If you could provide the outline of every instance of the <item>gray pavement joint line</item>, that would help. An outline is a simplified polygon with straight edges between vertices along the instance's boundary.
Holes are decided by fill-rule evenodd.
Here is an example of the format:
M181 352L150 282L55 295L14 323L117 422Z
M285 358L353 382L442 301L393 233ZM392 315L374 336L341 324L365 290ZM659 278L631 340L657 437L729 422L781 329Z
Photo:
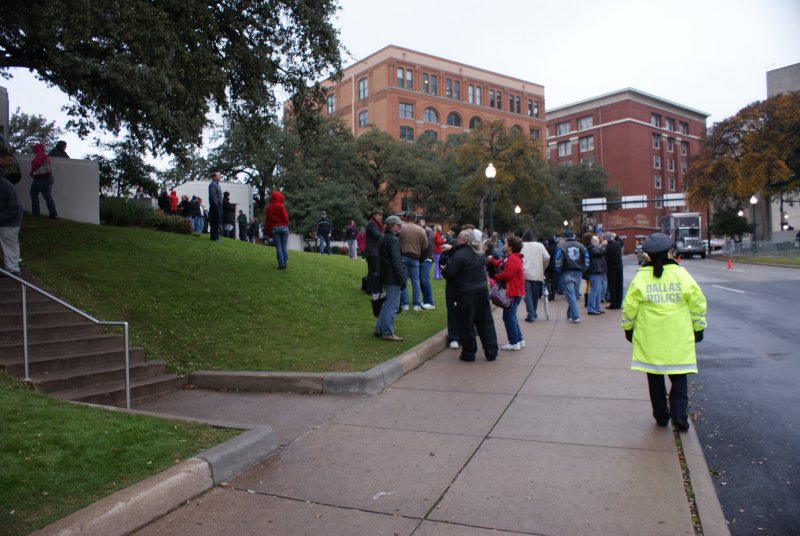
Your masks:
M704 536L704 532L702 526L702 521L700 517L696 500L696 495L694 492L691 479L691 475L685 455L680 434L677 430L673 430L675 445L677 450L678 458L684 483L684 489L695 533L696 536Z

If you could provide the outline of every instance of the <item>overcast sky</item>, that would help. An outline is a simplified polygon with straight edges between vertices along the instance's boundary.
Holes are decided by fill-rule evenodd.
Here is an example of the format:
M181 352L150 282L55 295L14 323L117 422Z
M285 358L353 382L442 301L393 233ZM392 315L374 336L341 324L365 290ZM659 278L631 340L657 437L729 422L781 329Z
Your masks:
M344 61L345 67L388 45L392 44L544 85L546 110L628 87L632 87L709 114L708 126L732 115L751 102L766 99L766 71L800 63L800 0L673 0L665 3L648 0L575 0L571 1L505 0L490 2L483 0L340 0L341 8L333 23L340 28L340 39L349 52ZM63 126L67 117L59 110L68 100L60 91L47 87L25 71L15 70L13 80L0 80L0 85L8 88L12 113L18 106L25 113L41 114ZM92 150L88 141L80 142L74 134L64 135L73 158Z

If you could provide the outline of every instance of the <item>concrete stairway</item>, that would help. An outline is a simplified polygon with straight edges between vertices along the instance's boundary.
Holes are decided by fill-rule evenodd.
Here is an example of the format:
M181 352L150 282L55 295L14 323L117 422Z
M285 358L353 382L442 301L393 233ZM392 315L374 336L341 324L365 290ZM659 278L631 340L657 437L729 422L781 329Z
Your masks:
M63 399L109 405L125 405L125 369L124 336L113 333L89 321L28 288L27 297L29 365L30 380L36 389ZM13 376L24 377L21 285L10 278L0 278L0 369ZM130 347L131 373L131 400L141 400L182 388L187 381L185 376L166 374L163 362L146 360L143 349ZM56 295L53 291L46 289L28 273L23 272L24 278L51 294Z

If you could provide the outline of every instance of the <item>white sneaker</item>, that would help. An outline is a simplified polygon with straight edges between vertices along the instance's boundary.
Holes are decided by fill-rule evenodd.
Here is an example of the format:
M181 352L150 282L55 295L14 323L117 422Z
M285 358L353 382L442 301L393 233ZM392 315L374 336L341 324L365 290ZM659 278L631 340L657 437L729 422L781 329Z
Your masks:
M519 344L521 348L525 348L526 347L526 343L524 339L520 341Z
M409 306L408 305L404 305L400 308L404 311L408 311L409 310Z
M509 344L511 343L500 346L501 350L510 351L517 351L521 349L520 343L513 344Z
M422 303L422 308L426 310L434 310L435 308L435 306L431 304L424 303L423 305Z
M580 323L580 319L578 318L574 318L576 319L568 319L569 322L575 324Z
M449 348L452 349L458 349L459 347L459 343L456 341L451 341L449 344Z
M413 311L420 311L423 309L419 306L414 306L413 309Z

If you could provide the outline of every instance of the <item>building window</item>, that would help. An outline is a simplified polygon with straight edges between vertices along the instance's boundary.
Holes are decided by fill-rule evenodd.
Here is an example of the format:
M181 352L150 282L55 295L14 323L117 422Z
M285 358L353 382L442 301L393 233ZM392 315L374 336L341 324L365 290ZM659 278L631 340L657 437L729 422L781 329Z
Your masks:
M679 130L681 134L688 135L688 123L680 121L679 126Z
M534 103L534 116L535 118L539 118L540 116L539 104L538 100L535 100Z
M475 104L479 105L477 106L482 106L482 88L479 86L477 86L475 96L476 96L475 100Z
M682 159L681 162L680 166L681 170L682 173L686 173L688 169L688 164L686 160Z
M653 176L654 184L654 188L659 189L663 188L662 187L661 176L657 174Z
M368 82L367 78L361 78L358 82L358 95L360 100L364 99L368 97Z
M468 84L468 103L473 104L474 104L474 86L470 84L469 86Z
M437 112L432 108L426 108L423 113L423 121L429 123L434 123L438 124L439 120Z
M335 104L336 98L335 100L335 95L328 95L326 100L327 102L327 112L328 114L332 114L334 113L336 108Z
M558 156L560 157L567 156L572 154L571 146L571 142L567 141L558 143Z
M426 137L434 139L438 139L438 133L432 130L426 130L423 135Z
M453 97L453 81L450 79L446 79L446 92L445 96L452 99Z
M673 172L675 171L675 163L674 159L670 158L668 160L668 171Z
M429 76L427 73L423 73L422 76L422 89L423 93L428 94L430 91L430 85Z
M658 155L653 155L653 167L656 169L661 169L661 157Z
M497 108L498 110L502 110L502 93L498 91L496 94L496 100Z
M489 90L489 102L490 108L495 108L495 91L493 90Z
M462 123L461 118L457 113L453 112L451 112L447 117L447 122L448 126L461 127Z
M532 99L528 99L528 109L527 114L530 118L531 117L533 116L533 101Z
M433 95L437 95L438 93L438 79L437 75L431 75L431 92L429 92Z
M665 128L670 131L675 131L675 120L670 118L666 118L665 123Z
M406 73L406 89L413 90L413 71L407 68Z
M358 126L360 127L364 127L367 125L368 121L368 111L366 110L362 110L358 115Z
M686 142L681 142L681 155L683 156L687 156L688 154L688 143Z
M651 113L651 125L655 127L660 127L661 125L661 117L660 115L655 113Z
M400 140L409 141L414 141L414 128L406 126L400 126Z
M401 103L399 105L399 117L402 119L414 119L413 112L413 104Z
M453 94L453 98L456 100L461 100L461 85L460 81L455 81L454 84Z
M669 191L673 191L673 193L676 189L676 181L674 176L670 175L668 178L668 183Z
M524 134L523 133L523 131L522 127L516 124L509 129L515 134L520 135Z
M518 95L516 98L516 110L515 110L517 114L521 114L521 99Z
M594 136L587 136L579 138L579 148L580 152L590 151L594 150Z
M539 140L540 138L540 130L537 128L530 127L529 131L532 139Z
M578 131L586 130L593 127L593 116L587 116L578 119L577 122Z
M655 149L660 149L660 141L661 137L660 134L654 133L652 136L652 148Z
M655 197L655 208L660 209L664 208L663 207L663 198L662 194L655 194L654 199Z
M474 129L478 127L481 123L482 122L481 118L477 116L473 116L470 120L469 125L469 129Z
M557 123L556 128L556 135L559 136L568 134L570 131L570 127L569 120L565 122Z
M676 141L672 138L668 138L667 142L667 148L668 152L673 152L674 150L674 141Z
M399 88L403 88L404 86L404 69L402 68L397 68L397 87Z
M514 105L515 100L513 95L509 95L509 111L513 113L515 108Z
M401 199L401 211L404 212L413 212L411 202L412 198L410 196L406 196Z
M581 163L586 166L591 167L595 165L595 159L594 155L591 155L581 158Z

